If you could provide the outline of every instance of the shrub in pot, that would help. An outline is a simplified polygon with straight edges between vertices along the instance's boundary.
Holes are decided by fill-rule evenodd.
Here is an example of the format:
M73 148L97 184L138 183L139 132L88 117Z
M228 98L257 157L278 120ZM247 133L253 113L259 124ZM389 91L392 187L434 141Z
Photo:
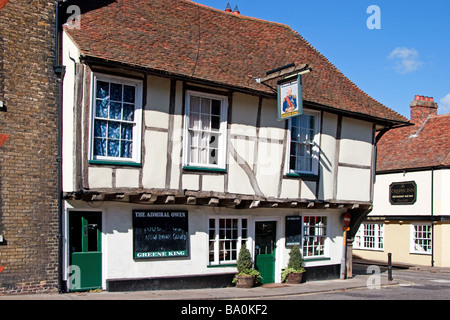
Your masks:
M259 272L253 268L253 265L251 259L250 251L246 248L246 244L244 243L241 248L238 257L237 262L237 266L238 272L233 280L237 287L242 288L248 288L252 287L261 280L261 276Z
M294 245L291 249L289 255L289 259L288 266L282 272L282 282L293 283L300 283L302 279L302 276L306 269L303 266L303 259L298 245Z

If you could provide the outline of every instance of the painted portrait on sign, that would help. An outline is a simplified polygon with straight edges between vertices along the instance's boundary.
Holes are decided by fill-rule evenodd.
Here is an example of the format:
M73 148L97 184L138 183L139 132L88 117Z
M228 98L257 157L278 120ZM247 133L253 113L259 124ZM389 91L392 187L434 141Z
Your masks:
M302 112L302 99L301 80L300 76L293 80L281 83L278 84L278 119L283 119L291 117L300 115Z

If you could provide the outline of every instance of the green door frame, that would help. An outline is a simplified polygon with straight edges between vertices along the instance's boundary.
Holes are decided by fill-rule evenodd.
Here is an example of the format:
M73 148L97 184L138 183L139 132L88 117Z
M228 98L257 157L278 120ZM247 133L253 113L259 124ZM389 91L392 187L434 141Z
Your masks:
M81 291L102 288L102 263L101 240L102 212L80 211L71 211L68 218L69 222L69 257L70 271L68 287L70 291Z

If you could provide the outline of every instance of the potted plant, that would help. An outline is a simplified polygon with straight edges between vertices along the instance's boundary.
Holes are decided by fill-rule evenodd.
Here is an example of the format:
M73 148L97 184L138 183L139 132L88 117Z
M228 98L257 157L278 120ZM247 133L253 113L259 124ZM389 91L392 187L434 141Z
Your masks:
M237 266L238 272L233 280L233 284L234 282L238 288L250 288L252 287L261 280L261 276L259 272L253 268L251 257L249 250L246 248L246 244L244 243L241 248L238 257L237 262Z
M298 245L294 245L291 249L289 255L289 259L288 266L282 272L282 282L285 282L293 284L297 284L301 283L302 277L305 270L303 266L303 259Z

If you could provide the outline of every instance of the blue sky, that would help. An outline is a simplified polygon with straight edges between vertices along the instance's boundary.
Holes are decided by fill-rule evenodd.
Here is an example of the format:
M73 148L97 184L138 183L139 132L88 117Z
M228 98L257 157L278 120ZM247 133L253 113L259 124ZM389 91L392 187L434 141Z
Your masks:
M361 89L378 101L408 118L410 114L409 105L416 94L431 97L439 104L438 114L450 113L450 18L450 0L431 0L427 1L411 0L317 0L313 1L307 0L196 0L194 1L218 9L224 9L229 1L232 9L237 5L242 15L286 24L299 33ZM370 5L376 5L380 10L380 29L368 29L367 20L374 22L373 11L367 12Z

